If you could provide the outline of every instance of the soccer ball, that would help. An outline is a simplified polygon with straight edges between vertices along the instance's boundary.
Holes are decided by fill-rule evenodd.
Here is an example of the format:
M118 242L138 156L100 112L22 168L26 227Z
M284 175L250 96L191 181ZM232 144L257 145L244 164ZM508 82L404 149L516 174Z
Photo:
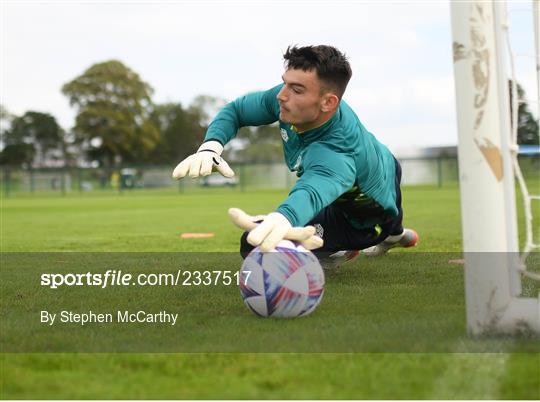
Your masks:
M239 281L241 295L247 307L255 314L264 317L295 317L304 316L313 312L322 299L325 281L323 270L316 256L302 246L287 240L282 240L272 252L261 252L258 247L253 250L245 260L240 270Z

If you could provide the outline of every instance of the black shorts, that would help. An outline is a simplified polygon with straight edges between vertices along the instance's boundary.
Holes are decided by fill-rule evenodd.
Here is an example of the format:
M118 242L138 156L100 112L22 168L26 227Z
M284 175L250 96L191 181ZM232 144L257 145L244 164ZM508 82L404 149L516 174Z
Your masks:
M398 216L386 220L382 220L377 226L363 229L358 229L351 225L350 220L341 209L332 204L322 209L307 225L315 226L318 235L324 239L324 246L316 250L314 254L328 254L342 250L361 250L376 245L391 235L401 234L403 230L402 222L403 216L401 201L402 201L400 185L401 179L401 168L399 162L395 160L396 171L395 177L396 203L398 210ZM247 242L247 231L241 237L240 251L244 259L254 247Z

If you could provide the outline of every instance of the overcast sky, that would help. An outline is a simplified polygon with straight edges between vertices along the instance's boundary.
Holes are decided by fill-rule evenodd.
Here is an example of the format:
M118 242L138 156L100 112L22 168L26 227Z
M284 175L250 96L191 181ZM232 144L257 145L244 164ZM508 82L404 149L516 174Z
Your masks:
M250 91L270 88L280 82L283 69L282 54L289 44L332 44L348 55L353 71L353 76L344 98L354 109L365 126L392 149L398 151L415 146L451 145L457 142L451 48L450 9L448 1L398 2L324 1L108 1L30 2L1 0L1 102L11 113L18 114L31 110L52 113L66 130L73 126L75 113L59 90L62 85L77 76L94 63L117 59L135 71L155 89L154 102L180 102L186 106L199 94L218 96L231 100ZM518 80L525 86L529 100L536 100L531 1L509 1L512 40L517 54Z

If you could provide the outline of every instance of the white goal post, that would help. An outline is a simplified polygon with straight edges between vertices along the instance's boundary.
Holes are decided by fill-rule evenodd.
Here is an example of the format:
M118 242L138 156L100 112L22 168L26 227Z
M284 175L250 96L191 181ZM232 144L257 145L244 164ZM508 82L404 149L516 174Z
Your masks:
M458 128L458 145L463 242L465 265L465 289L468 332L474 335L493 333L511 333L522 330L528 330L540 333L540 299L519 297L521 293L521 281L514 180L512 157L511 127L507 63L502 27L505 22L506 4L500 1L451 1L454 67Z

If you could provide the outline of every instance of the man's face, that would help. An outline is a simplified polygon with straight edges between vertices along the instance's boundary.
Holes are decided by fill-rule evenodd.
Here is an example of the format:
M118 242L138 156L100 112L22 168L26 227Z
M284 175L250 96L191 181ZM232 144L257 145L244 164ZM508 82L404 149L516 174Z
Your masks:
M300 69L289 69L282 75L284 85L277 96L280 107L280 120L284 122L293 124L299 128L308 127L319 119L322 112L322 106L326 95L322 95L321 83L318 78L315 70L309 71L304 71Z

